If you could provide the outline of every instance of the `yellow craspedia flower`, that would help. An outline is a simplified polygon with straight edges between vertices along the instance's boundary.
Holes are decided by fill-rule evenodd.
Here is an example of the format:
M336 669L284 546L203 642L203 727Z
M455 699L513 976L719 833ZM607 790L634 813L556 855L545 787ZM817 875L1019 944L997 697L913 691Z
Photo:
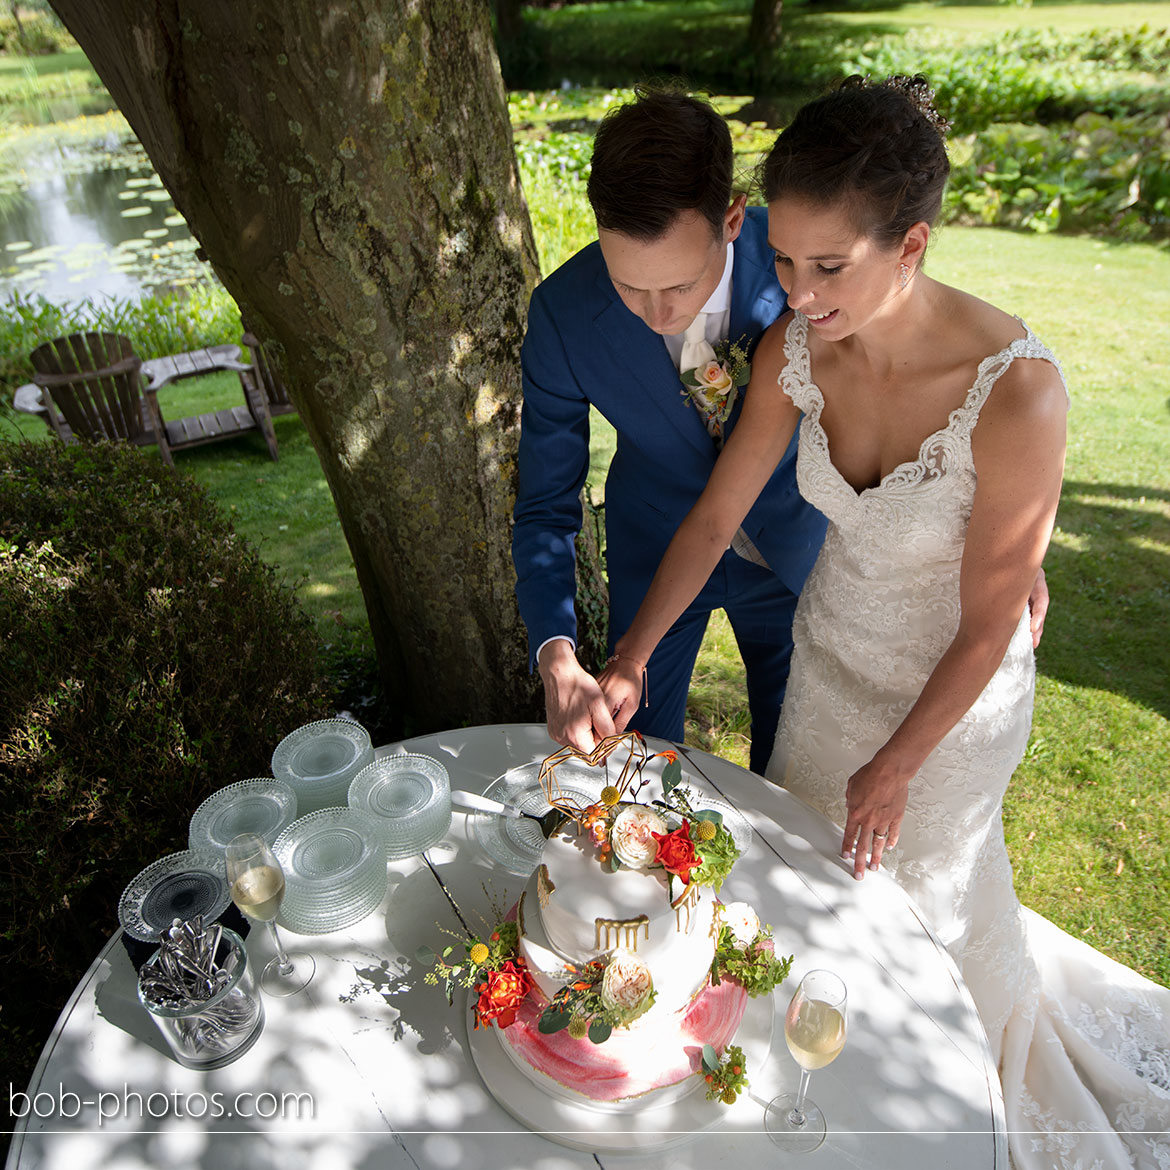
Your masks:
M711 821L702 820L694 823L692 827L693 833L693 838L697 841L702 842L711 840L715 838L717 831L717 826Z
M620 793L618 789L611 785L607 785L601 790L599 801L607 807L613 807L620 799Z
M483 964L489 957L489 948L481 942L473 944L469 954L472 963L478 966Z
M729 1086L723 1090L721 1099L723 1103L730 1105L735 1104L737 1100L737 1092L734 1088Z
M575 1039L582 1039L588 1034L589 1026L589 1020L583 1016L573 1016L568 1026L569 1035Z

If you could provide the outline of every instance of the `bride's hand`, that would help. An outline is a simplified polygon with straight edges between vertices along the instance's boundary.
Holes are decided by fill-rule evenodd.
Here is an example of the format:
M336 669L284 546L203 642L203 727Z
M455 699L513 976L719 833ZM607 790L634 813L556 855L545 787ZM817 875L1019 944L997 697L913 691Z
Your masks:
M882 761L880 754L850 777L847 787L847 815L842 844L842 857L854 862L854 877L860 881L864 876L868 857L868 868L876 870L885 848L893 848L896 844L908 797L908 779L903 779L900 772Z
M642 697L645 666L636 660L616 653L609 660L597 679L603 693L617 733L624 732L630 720L639 707Z

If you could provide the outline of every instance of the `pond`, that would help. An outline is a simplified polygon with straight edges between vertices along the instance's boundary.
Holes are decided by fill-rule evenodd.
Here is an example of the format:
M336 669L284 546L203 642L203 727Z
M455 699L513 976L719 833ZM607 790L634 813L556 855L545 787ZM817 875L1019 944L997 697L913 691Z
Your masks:
M197 244L150 164L141 160L111 166L109 155L65 150L46 151L37 157L35 171L24 171L24 181L0 192L0 301L13 293L41 295L53 303L74 302L82 299L127 298L208 278L211 269L195 257Z

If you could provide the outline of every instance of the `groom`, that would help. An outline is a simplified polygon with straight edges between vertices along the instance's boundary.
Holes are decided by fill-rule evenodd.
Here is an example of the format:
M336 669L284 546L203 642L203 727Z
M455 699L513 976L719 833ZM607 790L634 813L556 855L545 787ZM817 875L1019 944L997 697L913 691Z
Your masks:
M649 91L607 116L597 134L588 189L600 236L544 281L533 294L522 358L524 398L513 547L519 606L529 633L531 661L541 670L550 737L587 752L614 729L601 689L575 658L575 538L582 521L579 497L589 465L589 409L595 406L617 430L617 447L605 486L611 646L630 624L673 533L704 489L723 439L736 425L741 398L721 426L685 396L681 374L705 361L719 342L740 343L750 355L760 335L786 308L766 237L766 212L732 196L733 157L730 133L723 119L706 103L677 93ZM682 742L688 685L709 615L716 607L726 610L744 662L752 721L751 767L762 774L771 752L788 673L794 603L824 538L824 520L796 491L794 441L698 599L670 630L646 666L646 698L630 725L648 734Z

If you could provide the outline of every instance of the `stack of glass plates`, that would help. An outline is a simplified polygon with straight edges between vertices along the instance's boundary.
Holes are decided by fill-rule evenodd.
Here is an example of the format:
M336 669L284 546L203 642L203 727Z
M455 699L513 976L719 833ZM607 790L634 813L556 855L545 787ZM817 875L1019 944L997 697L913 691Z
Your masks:
M275 750L272 759L272 772L275 777L290 784L297 796L298 810L301 815L323 808L345 806L351 779L373 760L373 749L369 735L361 725L349 719L320 720L301 727L284 738Z
M121 926L133 939L157 944L162 931L170 928L175 918L187 921L200 914L208 924L222 915L231 902L224 858L219 854L184 851L160 859L141 871L125 889L119 902L118 913Z
M300 934L319 934L338 930L362 920L378 906L385 894L388 878L384 838L376 820L363 810L335 807L315 811L294 821L278 837L272 849L283 869L286 885L279 918L281 924Z
M378 759L361 771L351 783L348 795L349 807L363 810L376 817L385 837L388 857L393 860L416 855L439 841L448 832L452 814L448 772L438 760L424 755L400 754Z
M227 785L211 795L196 810L189 824L189 846L191 850L221 854L228 843L239 834L247 832L259 835L271 846L280 833L297 816L297 797L289 783L271 778L254 778Z

